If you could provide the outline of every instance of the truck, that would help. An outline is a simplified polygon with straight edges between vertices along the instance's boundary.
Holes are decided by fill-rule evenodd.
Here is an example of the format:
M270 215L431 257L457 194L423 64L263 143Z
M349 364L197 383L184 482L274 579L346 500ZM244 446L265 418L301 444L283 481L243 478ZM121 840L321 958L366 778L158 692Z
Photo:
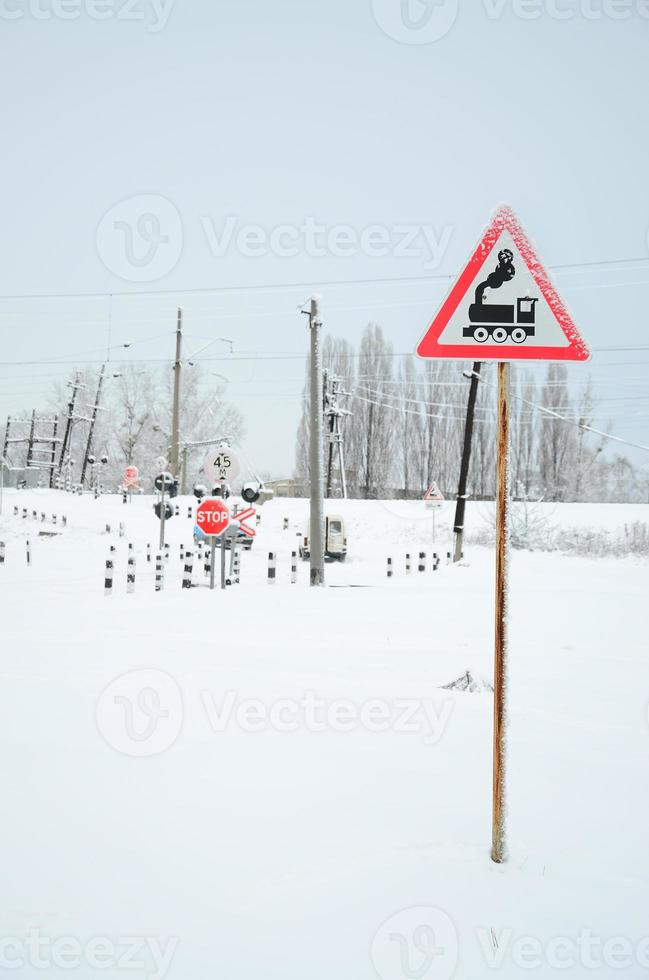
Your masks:
M325 560L332 561L344 561L347 554L347 541L345 525L341 515L328 515L325 519L325 546L324 550ZM309 560L310 554L309 532L305 530L299 550L299 555L302 560Z

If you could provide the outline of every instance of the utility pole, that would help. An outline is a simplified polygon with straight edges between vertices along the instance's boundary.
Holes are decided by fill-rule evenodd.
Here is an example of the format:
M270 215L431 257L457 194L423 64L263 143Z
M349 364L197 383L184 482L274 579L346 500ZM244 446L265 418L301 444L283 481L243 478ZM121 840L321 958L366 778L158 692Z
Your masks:
M56 450L58 441L57 436L59 420L58 415L53 419L53 429L50 450L51 456L49 466L49 488L52 489L54 484L54 473L56 466Z
M189 448L187 444L185 444L182 449L181 456L182 456L181 471L181 494L185 495L187 491L187 471Z
M28 442L27 458L26 463L26 468L30 469L32 465L35 432L36 416L36 411L34 408L32 412Z
M180 421L180 390L181 368L182 326L182 311L178 307L177 316L176 341L176 352L174 366L173 400L172 409L170 468L173 477L177 479L179 467L179 445L180 437L179 433Z
M69 451L70 446L73 422L75 421L74 413L77 391L81 388L86 386L81 384L79 372L76 372L74 382L67 382L71 385L72 391L70 400L68 404L68 411L62 444L60 454L58 471L60 476L62 471L66 457L66 455Z
M348 394L341 390L341 377L331 376L325 371L324 390L324 413L328 420L328 452L326 486L326 498L332 497L333 480L333 465L334 447L337 446L338 454L338 463L340 471L341 494L343 498L347 498L347 492L342 431L340 427L341 417L352 414L347 410L341 409L338 404L338 396Z
M322 399L322 362L320 338L321 323L318 297L312 296L310 303L309 319L310 339L310 514L310 585L316 586L324 584L324 512L323 489L323 422Z
M97 414L99 409L101 392L105 374L106 364L104 363L101 368L99 376L95 400L91 417L85 453L83 461L80 481L83 486L85 480L85 476L88 464L88 460L92 450L92 443Z
M481 362L474 362L471 377L465 424L463 452L461 462L454 526L455 541L454 562L461 560L462 550L465 512L467 483L470 463L472 436L474 420L475 406L481 368Z

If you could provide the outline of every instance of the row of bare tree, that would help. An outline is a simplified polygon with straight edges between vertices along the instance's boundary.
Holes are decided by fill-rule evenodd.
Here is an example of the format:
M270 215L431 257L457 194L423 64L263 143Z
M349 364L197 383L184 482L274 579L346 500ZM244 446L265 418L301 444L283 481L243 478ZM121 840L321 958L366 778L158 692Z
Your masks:
M167 369L151 369L138 364L119 366L119 370L112 371L109 364L105 373L92 440L92 452L98 458L105 455L109 461L101 468L99 478L106 489L115 489L121 481L126 465L137 465L143 480L143 488L148 490L156 471L155 457L167 456L171 439L172 372ZM180 429L181 443L229 437L237 444L244 436L243 418L239 410L224 399L224 384L216 382L197 365L183 372L181 391ZM76 373L78 386L75 404L69 456L72 461L72 480L79 481L84 455L87 449L90 422L98 388L99 373L95 370ZM46 414L60 417L59 434L64 430L72 388L64 383L56 383L46 404ZM206 449L189 450L188 477L194 479L205 455ZM17 457L11 461L15 465L23 465Z
M347 340L326 336L323 345L324 369L341 378L346 395L339 404L353 413L343 419L343 428L349 495L368 498L391 496L419 497L434 480L446 495L452 496L457 490L469 382L462 373L473 365L454 361L421 361L411 356L396 355L379 325L368 324L357 352ZM625 456L605 451L605 441L579 427L579 423L592 424L595 402L590 383L577 390L569 382L565 365L550 363L542 383L527 369L516 370L512 387L512 477L515 496L525 499L615 501L646 501L649 481ZM472 449L469 491L474 498L492 499L495 488L495 372L492 365L485 365L478 395ZM308 484L308 421L309 399L307 382L296 442L296 480ZM540 405L566 418L550 416L533 407Z

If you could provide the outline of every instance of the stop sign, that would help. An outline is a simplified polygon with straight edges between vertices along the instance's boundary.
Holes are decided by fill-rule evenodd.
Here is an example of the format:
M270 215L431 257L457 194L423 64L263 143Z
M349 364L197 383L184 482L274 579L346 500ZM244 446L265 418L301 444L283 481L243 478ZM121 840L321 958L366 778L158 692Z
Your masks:
M227 505L222 499L216 498L211 498L203 501L197 509L196 518L198 526L203 533L208 536L213 536L220 535L228 526L230 519L230 511Z

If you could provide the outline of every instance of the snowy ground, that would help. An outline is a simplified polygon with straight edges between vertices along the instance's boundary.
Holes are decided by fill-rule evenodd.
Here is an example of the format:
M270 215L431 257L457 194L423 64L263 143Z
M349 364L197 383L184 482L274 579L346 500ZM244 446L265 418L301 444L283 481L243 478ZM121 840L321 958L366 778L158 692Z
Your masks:
M512 561L508 864L496 867L489 859L492 695L443 689L467 670L486 682L492 675L493 556L488 549L467 549L465 564L431 570L430 555L448 550L451 508L436 514L436 546L432 544L432 516L419 503L338 501L330 508L348 520L349 562L327 566L327 584L365 587L309 589L307 566L300 565L298 585L289 584L290 555L307 512L306 501L276 500L264 506L257 541L243 560L241 584L225 591L180 590L179 542L189 544L192 523L183 515L167 525L172 551L163 594L155 593L144 546L158 534L149 497L124 506L118 497L95 500L46 491L5 492L0 538L6 542L6 562L0 569L3 683L0 687L3 883L0 911L0 975L245 980L393 980L536 976L646 976L649 971L649 850L646 845L649 786L648 562L635 559L585 559L516 551ZM552 508L556 522L617 530L632 521L649 521L649 506L567 505ZM13 517L13 505L68 517L68 525L57 538L37 537L53 524ZM111 543L117 547L114 596L103 595L104 563ZM427 551L428 571L404 576L404 554ZM136 593L125 590L127 542L137 553ZM265 584L267 551L278 551L278 584ZM384 576L387 555L395 561L395 578ZM32 565L25 563L25 537L32 541Z

